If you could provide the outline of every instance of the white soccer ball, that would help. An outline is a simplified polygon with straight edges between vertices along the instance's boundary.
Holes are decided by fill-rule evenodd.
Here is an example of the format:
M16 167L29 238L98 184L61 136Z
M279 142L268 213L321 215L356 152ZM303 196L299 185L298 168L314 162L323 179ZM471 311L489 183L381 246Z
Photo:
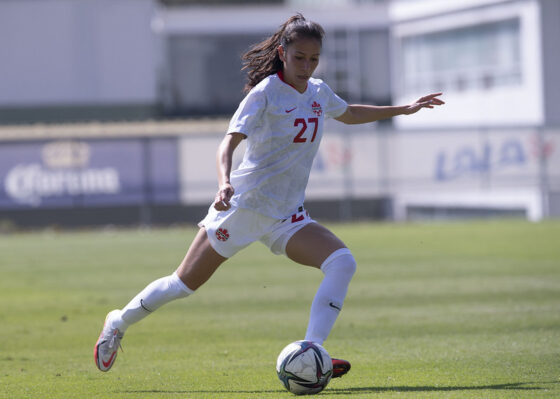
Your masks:
M330 356L326 350L320 345L309 341L301 340L289 344L283 349L278 357L276 368L278 376L288 391L297 395L302 395L315 394L321 392L327 385L331 379L332 375L332 361Z

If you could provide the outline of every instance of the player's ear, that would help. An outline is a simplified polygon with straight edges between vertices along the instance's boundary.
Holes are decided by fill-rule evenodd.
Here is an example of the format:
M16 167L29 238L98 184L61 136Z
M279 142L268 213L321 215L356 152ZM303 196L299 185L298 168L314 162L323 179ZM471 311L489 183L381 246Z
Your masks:
M285 62L285 54L284 47L281 45L279 45L277 49L279 57L282 62Z

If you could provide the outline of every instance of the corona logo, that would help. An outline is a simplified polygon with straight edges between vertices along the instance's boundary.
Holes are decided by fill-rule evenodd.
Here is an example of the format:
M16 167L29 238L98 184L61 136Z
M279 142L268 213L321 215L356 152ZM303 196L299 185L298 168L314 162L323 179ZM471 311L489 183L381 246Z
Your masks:
M73 141L56 141L44 145L41 152L44 165L52 169L67 168L75 168L87 166L90 160L90 149L88 143Z

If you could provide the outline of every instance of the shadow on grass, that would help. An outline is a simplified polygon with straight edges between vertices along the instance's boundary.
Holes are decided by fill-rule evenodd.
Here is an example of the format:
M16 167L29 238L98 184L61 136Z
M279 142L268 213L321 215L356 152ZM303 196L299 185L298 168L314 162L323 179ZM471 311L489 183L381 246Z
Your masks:
M166 394L207 394L263 394L282 393L287 391L283 389L273 390L209 390L175 390L155 389L153 390L133 390L117 391L114 393L133 393L144 394L155 393L159 394L163 393Z
M535 384L531 382L524 383L511 383L490 385L470 386L398 386L376 387L337 388L328 389L328 392L334 394L371 393L396 392L443 392L460 391L489 390L500 390L523 391L543 390L548 388L538 387L529 387L524 385Z
M537 383L529 382L510 383L490 385L470 386L398 386L376 387L335 388L327 388L323 394L345 395L369 393L398 392L439 392L462 391L489 390L522 391L535 391L547 389L543 387L530 387L524 385L535 384L543 384L543 382ZM126 393L140 393L144 394L155 393L184 394L209 393L220 394L218 393L229 394L258 394L281 393L286 391L281 389L275 390L166 390L157 389L153 390L134 390L120 391ZM544 383L549 384L559 383L558 381Z

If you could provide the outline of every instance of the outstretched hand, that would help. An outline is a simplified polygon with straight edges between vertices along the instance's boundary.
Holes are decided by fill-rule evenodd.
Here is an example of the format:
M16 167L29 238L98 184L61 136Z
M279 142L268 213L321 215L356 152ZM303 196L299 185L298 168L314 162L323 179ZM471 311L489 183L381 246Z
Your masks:
M406 107L405 114L409 115L418 112L422 108L434 108L434 106L438 106L446 103L439 98L443 93L433 93L426 96L420 98L415 102L411 104Z

